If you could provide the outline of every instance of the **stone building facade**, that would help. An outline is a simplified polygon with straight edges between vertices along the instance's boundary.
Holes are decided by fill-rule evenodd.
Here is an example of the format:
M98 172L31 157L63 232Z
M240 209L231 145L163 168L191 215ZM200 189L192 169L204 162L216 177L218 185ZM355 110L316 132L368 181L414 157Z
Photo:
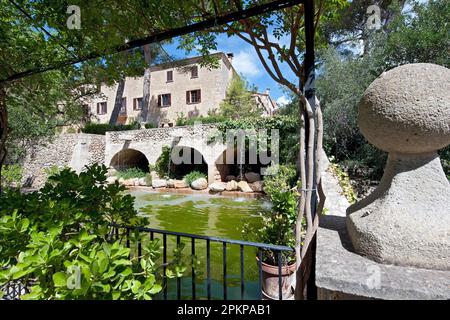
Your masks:
M150 105L147 116L147 122L151 122L160 126L174 126L178 118L183 116L189 118L208 115L208 111L216 110L225 97L227 89L233 77L238 75L232 65L233 55L220 52L212 55L218 58L219 68L210 68L200 66L201 56L158 65L151 67L150 100ZM143 88L144 77L126 77L122 98L122 106L117 123L130 123L134 121L142 122ZM85 108L88 112L92 122L109 123L115 103L118 89L118 84L111 86L102 85L98 96L86 101ZM277 104L266 93L254 95L257 103L263 107L265 114L272 115Z

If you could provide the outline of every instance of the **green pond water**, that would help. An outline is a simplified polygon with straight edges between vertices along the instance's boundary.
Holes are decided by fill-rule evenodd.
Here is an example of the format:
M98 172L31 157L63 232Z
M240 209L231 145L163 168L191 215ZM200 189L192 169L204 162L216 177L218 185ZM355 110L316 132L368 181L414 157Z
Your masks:
M260 223L259 213L271 209L270 201L240 197L228 197L204 194L195 194L185 195L173 193L159 193L138 189L129 192L136 198L135 205L140 214L149 218L151 228L238 240L244 240L242 230L244 222L256 225ZM239 245L227 245L227 299L241 299L240 275L241 273ZM244 299L254 299L258 297L258 271L256 259L256 250L251 247L244 247ZM212 298L223 299L223 248L221 243L211 242L211 286ZM202 298L207 296L206 277L206 241L196 240L196 256L200 264L197 268L196 285L196 298ZM181 296L188 299L192 298L191 261L191 244L190 239L180 238L187 245L183 251L188 267L186 274L181 280ZM176 280L170 280L168 284L168 299L176 299ZM176 236L168 236L168 260L170 261L172 249L176 246ZM155 238L163 238L155 234Z

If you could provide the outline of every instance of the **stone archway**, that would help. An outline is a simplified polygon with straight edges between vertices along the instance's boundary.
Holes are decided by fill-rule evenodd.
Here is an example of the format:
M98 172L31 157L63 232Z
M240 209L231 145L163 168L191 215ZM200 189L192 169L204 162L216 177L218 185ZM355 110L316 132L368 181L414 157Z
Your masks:
M131 168L137 168L145 172L149 172L149 162L146 156L141 152L137 150L133 149L123 149L115 154L111 159L110 166L117 170L125 170Z
M198 171L203 173L208 176L208 165L206 161L204 156L196 149L188 146L177 145L172 148L170 170L172 176L179 179L183 178L187 174L193 171ZM174 159L173 155L176 155L176 159L183 159L182 163Z
M233 176L237 178L240 174L241 168L238 161L239 157L236 147L225 149L217 158L214 163L217 176L219 174L222 181L226 181L226 176ZM255 159L257 163L250 163L250 157L249 152L250 151L246 150L244 155L244 163L242 166L242 173L254 172L259 174L261 172L261 168L266 167L266 165L261 164L258 158Z

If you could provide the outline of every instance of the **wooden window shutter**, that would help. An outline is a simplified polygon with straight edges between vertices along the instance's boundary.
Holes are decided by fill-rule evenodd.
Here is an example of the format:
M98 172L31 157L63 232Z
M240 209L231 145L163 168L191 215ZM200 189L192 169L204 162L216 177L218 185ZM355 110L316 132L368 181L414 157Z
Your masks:
M97 114L100 114L100 106L98 102L97 105Z
M198 93L198 102L201 102L201 91L199 88Z
M171 94L168 94L168 99L169 97L168 101L168 105L171 106Z
M162 98L161 95L158 95L158 107L161 107L162 103L162 100L161 102Z
M191 78L197 78L198 76L198 68L197 66L193 66L191 70Z
M190 91L186 91L186 104L189 104L190 102Z

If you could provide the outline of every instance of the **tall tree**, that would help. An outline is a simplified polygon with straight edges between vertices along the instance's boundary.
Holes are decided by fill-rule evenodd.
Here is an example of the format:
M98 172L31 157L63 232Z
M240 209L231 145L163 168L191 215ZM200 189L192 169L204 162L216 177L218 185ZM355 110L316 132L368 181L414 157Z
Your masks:
M300 299L303 295L303 260L310 247L314 232L318 225L318 215L313 216L312 211L315 205L316 192L312 191L315 181L320 187L320 170L314 171L314 159L319 160L321 153L316 151L321 148L321 115L320 106L316 100L313 107L306 98L304 90L308 81L311 81L310 74L311 70L305 69L306 59L312 58L305 54L306 47L305 32L306 23L304 14L307 6L312 6L314 13L311 32L316 39L320 39L318 26L320 21L331 19L338 10L348 5L347 0L327 1L322 0L314 1L307 0L304 4L294 6L256 17L242 20L213 28L209 31L216 33L224 33L230 36L236 36L253 47L259 59L269 76L281 85L289 89L298 99L299 122L303 124L300 129L300 136L299 169L303 187L298 190L301 194L296 225L296 238L297 284L296 297ZM193 9L184 12L184 18L193 20L203 17L213 17L234 10L241 10L267 1L222 0L204 1L189 0L184 2ZM203 41L203 48L210 46L214 47L214 34L209 33L196 39L197 42ZM303 238L304 230L301 223L305 217L307 224L307 235ZM290 78L287 73L282 71L282 66L288 68L296 77ZM324 193L320 195L321 201L318 205L318 213L323 207Z
M73 0L72 4L81 7L81 29L69 29L66 23L69 16L66 12L68 8L67 2L62 0L39 0L35 1L15 0L0 0L0 79L4 80L23 71L35 68L44 68L53 63L73 58L83 57L93 52L103 53L102 57L71 66L67 66L52 73L57 75L58 82L42 74L10 82L2 83L0 118L2 119L0 145L1 152L0 167L3 164L8 132L14 137L18 130L12 130L8 123L7 110L12 109L25 115L34 114L44 125L48 125L49 111L55 110L59 120L64 115L70 114L81 119L81 114L76 115L68 106L76 106L81 111L84 96L103 83L111 85L126 75L133 76L142 74L144 66L143 54L138 50L134 50L128 55L118 54L107 49L124 43L125 39L131 39L149 34L147 26L152 22L161 25L166 22L160 18L165 17L164 12L156 11L142 12L141 1L117 1L113 0L99 1ZM54 99L34 99L44 95L48 84L52 84L50 92L59 92L61 95L53 94ZM129 19L130 16L139 16L144 15L145 19ZM159 1L147 0L156 6ZM62 103L66 108L55 108Z
M367 52L369 43L369 38L373 32L378 30L389 31L388 26L400 13L406 5L407 0L354 0L348 3L348 7L339 8L331 18L321 24L320 30L320 34L323 39L323 44L328 45L332 45L337 47L346 49L363 44L363 52ZM372 29L371 23L378 23L377 29Z
M239 119L247 117L256 117L261 116L262 112L261 108L259 108L254 97L253 96L253 92L257 90L254 88L249 88L249 87L245 80L239 77L235 76L232 80L227 90L226 96L224 100L220 105L220 114L227 118L232 119Z
M318 89L324 109L324 143L327 153L334 156L336 161L349 168L355 168L358 175L364 174L365 180L376 180L381 178L385 162L385 155L368 143L360 133L357 123L357 107L363 93L369 84L383 72L400 65L408 63L433 63L450 67L450 43L448 29L448 17L450 13L450 6L447 0L432 0L425 3L414 1L408 1L410 9L401 8L395 3L385 9L395 17L382 30L369 34L367 38L368 50L362 53L354 53L346 47L332 41L329 47L320 53L320 59L322 63L321 72L317 80ZM441 152L445 171L450 172L450 154L447 150ZM348 32L343 29L336 29L338 33ZM359 32L358 26L353 33ZM351 34L352 29L349 25L348 29Z

